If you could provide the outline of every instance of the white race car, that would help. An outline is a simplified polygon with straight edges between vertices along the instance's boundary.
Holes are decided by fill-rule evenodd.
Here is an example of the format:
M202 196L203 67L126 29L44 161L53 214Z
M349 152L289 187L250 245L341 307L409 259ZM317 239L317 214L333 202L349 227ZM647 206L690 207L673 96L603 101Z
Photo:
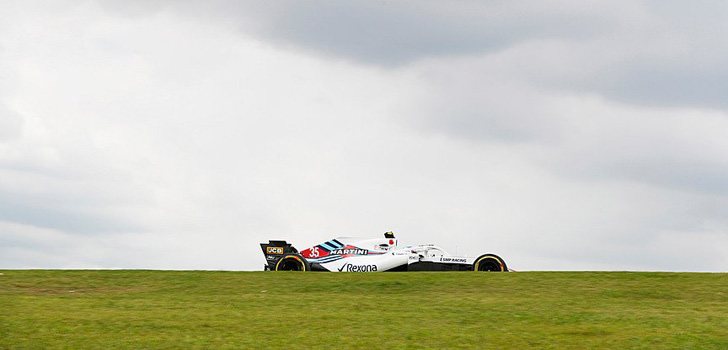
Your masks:
M495 254L483 254L476 258L468 257L451 256L442 249L433 244L398 247L397 240L391 232L386 232L383 238L366 239L341 237L330 240L299 252L291 244L284 241L274 240L260 244L266 259L265 270L278 271L311 271L356 272L406 271L495 271L502 272L509 271L504 260Z

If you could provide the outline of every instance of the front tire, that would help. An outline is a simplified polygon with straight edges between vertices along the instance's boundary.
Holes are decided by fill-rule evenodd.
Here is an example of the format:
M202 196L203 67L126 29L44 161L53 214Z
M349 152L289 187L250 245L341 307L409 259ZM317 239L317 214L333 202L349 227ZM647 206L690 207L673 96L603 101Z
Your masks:
M306 271L310 271L310 265L305 258L298 254L287 254L277 261L274 271L300 271L304 272Z
M473 264L473 271L478 271L501 272L507 272L508 269L504 260L498 256L494 254L484 254L477 258Z

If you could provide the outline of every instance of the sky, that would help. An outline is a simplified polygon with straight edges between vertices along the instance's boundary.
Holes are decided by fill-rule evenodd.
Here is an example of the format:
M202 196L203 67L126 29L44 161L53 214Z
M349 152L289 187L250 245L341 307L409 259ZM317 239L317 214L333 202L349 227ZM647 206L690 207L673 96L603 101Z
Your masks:
M0 268L111 268L261 270L264 262L258 243L282 238L302 249L337 236L376 237L393 230L402 244L436 243L452 254L470 256L496 252L515 270L728 271L728 64L728 3L721 1L218 1L78 1L0 1Z

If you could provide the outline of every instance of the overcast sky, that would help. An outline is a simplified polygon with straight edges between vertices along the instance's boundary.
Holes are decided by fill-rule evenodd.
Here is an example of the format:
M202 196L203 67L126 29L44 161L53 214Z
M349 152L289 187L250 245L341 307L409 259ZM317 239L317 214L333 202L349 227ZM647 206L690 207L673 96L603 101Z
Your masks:
M0 1L0 268L129 268L260 270L264 262L258 243L271 239L286 239L301 249L336 236L379 236L392 229L403 244L435 243L458 255L500 254L515 270L641 270L728 271L728 27L728 2L722 1L274 1L117 1Z

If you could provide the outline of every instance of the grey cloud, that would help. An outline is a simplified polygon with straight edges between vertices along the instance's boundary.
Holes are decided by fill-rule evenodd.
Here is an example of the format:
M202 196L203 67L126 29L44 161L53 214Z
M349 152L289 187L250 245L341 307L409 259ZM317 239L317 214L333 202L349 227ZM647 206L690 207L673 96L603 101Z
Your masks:
M718 39L728 34L728 3L716 1L705 1L693 2L688 6L678 1L644 1L640 10L625 14L620 25L614 27L612 32L603 35L590 42L570 42L551 51L543 51L545 61L533 60L531 70L554 71L554 75L542 80L549 73L531 75L531 81L547 88L565 90L574 93L596 93L616 101L638 105L662 107L695 107L728 110L728 71L725 64L728 59L728 42Z
M431 85L402 114L408 116L405 123L424 132L444 135L457 139L473 140L484 145L501 144L522 149L521 156L525 156L561 177L599 181L627 181L691 192L728 196L728 163L724 160L728 150L728 118L720 112L671 108L656 109L632 106L582 94L572 97L560 89L547 89L522 77L524 73L512 66L509 54L502 57L492 57L480 59L438 60L414 66L409 73L422 78Z
M0 221L29 225L82 235L127 232L138 232L143 231L137 220L119 215L119 208L141 204L146 200L145 195L129 181L129 177L122 171L109 166L105 161L88 159L90 150L79 151L67 146L28 145L26 140L20 139L7 143L6 147L15 151L11 154L15 159L0 159ZM55 155L56 160L51 161L42 157L42 152L49 152Z
M726 108L728 72L724 67L728 57L728 46L718 39L728 33L728 7L724 3L707 1L692 3L687 11L682 3L673 1L613 2L563 2L559 1L520 3L501 1L425 2L323 1L317 2L215 1L200 3L117 1L100 1L110 13L134 17L167 12L224 23L277 46L389 68L399 68L428 58L494 54L518 45L541 42L567 43L558 54L566 57L542 57L538 52L518 60L546 72L563 70L560 65L572 66L570 71L553 76L545 82L551 88L593 92L619 101L641 105ZM537 76L531 83L540 83Z
M554 86L591 91L625 102L645 105L727 107L728 75L724 64L728 59L728 47L720 39L728 30L728 12L726 4L706 3L692 3L688 12L677 2L646 2L642 5L623 3L566 3L552 2L526 5L509 2L413 3L364 1L360 2L279 3L272 5L257 3L238 4L225 2L217 3L218 9L238 21L242 29L257 36L280 44L377 65L398 66L430 57L495 53L521 43L555 40L572 43L567 50L580 51L577 65L588 66L600 61L604 51L621 52L619 60L607 62L585 77L561 76L554 81ZM673 47L660 47L661 43L672 40L681 44L683 53L675 53ZM540 62L541 56L530 57L532 64L547 71L555 67ZM600 46L581 45L599 37L604 40Z
M79 205L72 196L65 196L60 202L57 195L50 194L42 196L32 195L25 193L12 193L5 191L0 191L0 221L18 223L86 235L93 234L103 234L125 232L139 232L143 229L127 219L118 219L107 213L97 211L92 208L85 208ZM92 205L100 206L98 202Z
M673 64L646 60L633 65L626 64L622 67L614 67L618 71L607 77L597 78L583 84L584 88L599 92L615 100L628 103L652 106L664 106L668 107L693 106L721 109L728 109L728 71L723 63L706 63L689 59L685 62ZM724 57L728 61L728 54Z
M432 56L480 53L498 50L520 41L555 37L580 38L605 30L607 23L594 14L562 12L551 12L537 13L537 9L500 2L469 2L457 4L448 3L392 2L334 2L322 2L316 6L295 1L284 11L276 12L267 26L259 29L259 33L272 39L330 54L376 64L397 65Z
M135 16L169 11L197 17L207 15L218 21L223 18L245 32L280 45L371 64L394 67L432 56L448 56L496 51L522 41L555 38L574 40L584 39L606 31L614 25L613 21L588 2L578 4L561 2L520 4L506 1L442 3L435 1L390 2L386 1L329 1L309 2L287 1L276 2L262 1L210 1L202 3L155 2L127 2L101 1L105 8L115 14Z
M636 110L627 109L611 114L607 111L595 112L590 118L591 126L586 128L573 125L569 129L574 136L565 137L562 144L552 150L552 159L558 172L564 175L568 174L606 181L627 180L684 191L728 197L728 164L724 156L728 150L728 142L725 137L728 132L728 121L724 114L683 110L653 110L643 108ZM583 115L586 111L574 115Z

